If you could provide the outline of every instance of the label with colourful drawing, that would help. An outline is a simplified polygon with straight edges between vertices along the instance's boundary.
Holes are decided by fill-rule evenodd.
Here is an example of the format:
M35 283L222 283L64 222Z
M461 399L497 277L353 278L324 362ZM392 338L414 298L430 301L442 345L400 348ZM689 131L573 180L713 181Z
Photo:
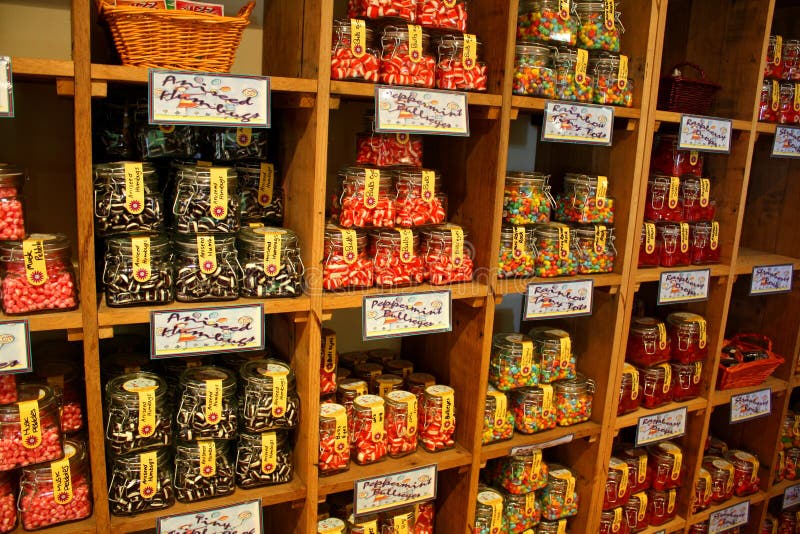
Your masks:
M451 302L451 291L447 290L415 293L387 295L365 296L362 307L362 336L364 340L452 331Z

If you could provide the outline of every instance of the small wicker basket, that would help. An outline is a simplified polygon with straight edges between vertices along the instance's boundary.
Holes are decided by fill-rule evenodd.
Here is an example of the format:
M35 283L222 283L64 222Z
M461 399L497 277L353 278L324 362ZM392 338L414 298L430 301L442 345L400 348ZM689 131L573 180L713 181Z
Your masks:
M720 90L721 86L706 79L705 71L698 65L688 62L684 62L673 67L668 75L662 76L659 87L658 100L658 109L667 111L703 115L708 114L713 105L716 92ZM699 77L691 78L684 75L686 66L698 71Z
M734 345L738 350L759 350L767 353L769 357L751 362L744 362L728 367L720 364L717 383L717 388L721 390L753 386L761 384L784 362L783 358L772 351L772 339L759 334L740 334L733 337L730 341L726 340L724 346Z
M114 5L113 0L99 0L99 11L108 24L123 65L181 70L193 70L213 72L230 72L245 27L249 24L249 17L255 6L255 2L248 2L235 17L226 17L180 10L153 9Z

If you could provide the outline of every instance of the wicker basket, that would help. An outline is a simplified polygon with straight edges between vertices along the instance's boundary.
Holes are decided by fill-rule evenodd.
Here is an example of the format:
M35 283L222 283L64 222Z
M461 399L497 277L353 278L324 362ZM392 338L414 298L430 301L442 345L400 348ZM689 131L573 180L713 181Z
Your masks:
M768 358L749 362L740 363L730 367L726 367L720 364L717 383L717 389L722 390L753 386L763 383L785 360L772 351L772 339L759 334L739 334L730 340L726 340L724 346L734 345L745 349L749 348L763 351L768 354Z
M705 71L696 64L685 62L672 67L669 75L662 76L659 87L658 100L658 109L675 112L704 115L709 113L713 105L715 93L720 90L721 86L706 79ZM685 67L690 67L698 72L700 77L692 78L685 76L681 69L685 71Z
M109 26L117 50L124 65L181 70L193 70L213 72L229 72L232 65L245 28L249 23L249 16L256 5L253 1L246 4L234 18L176 10L153 9L114 5L112 0L99 0L99 9Z

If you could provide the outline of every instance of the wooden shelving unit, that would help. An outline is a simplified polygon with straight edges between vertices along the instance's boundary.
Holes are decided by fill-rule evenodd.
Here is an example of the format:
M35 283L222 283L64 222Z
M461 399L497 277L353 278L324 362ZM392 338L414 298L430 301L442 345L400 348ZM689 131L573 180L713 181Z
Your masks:
M800 233L796 232L800 162L769 157L775 125L756 122L763 64L770 32L800 37L797 13L788 0L645 0L636 6L623 6L622 52L629 56L635 107L615 109L614 142L609 148L538 142L534 169L551 173L556 191L565 172L575 170L608 175L616 205L616 263L612 273L588 276L594 283L594 314L561 322L571 333L580 371L597 381L592 417L584 423L487 445L480 441L492 334L499 327L495 311L505 298L524 294L529 283L546 279L498 280L496 275L504 184L511 130L521 122L539 123L545 100L511 95L518 0L471 3L469 28L484 41L484 58L490 66L488 93L469 95L471 136L466 138L426 138L426 166L440 170L450 197L450 220L467 228L480 275L474 282L452 286L454 331L403 339L399 349L419 370L431 372L456 389L457 448L436 454L424 452L368 466L353 465L348 472L320 478L316 468L319 395L320 331L327 323L361 308L364 295L393 294L440 289L429 286L391 290L375 289L343 293L323 293L319 279L310 279L307 294L295 299L265 300L239 299L238 303L263 302L273 340L295 369L303 414L294 449L295 480L287 485L237 492L228 497L170 508L163 514L174 514L261 497L269 531L315 533L318 502L330 494L351 490L356 479L433 463L438 465L437 533L470 532L480 471L485 461L509 454L513 447L554 444L544 455L574 468L581 500L579 515L569 521L572 533L597 532L608 460L618 435L636 425L639 417L685 407L689 415L686 435L680 438L689 475L679 493L678 518L644 532L687 532L692 524L706 520L713 511L749 500L752 520L743 532L757 533L769 503L795 482L772 483L780 426L800 380L795 364L800 346L800 291L761 297L749 297L749 275L755 265L791 264L800 272ZM107 503L99 339L149 321L152 310L193 308L184 304L146 308L109 308L97 290L92 205L92 100L145 85L148 69L115 65L92 3L79 0L54 2L54 39L39 44L0 35L0 53L13 56L17 117L0 121L0 158L27 166L33 178L26 192L33 231L63 231L71 237L79 270L81 305L76 311L28 316L33 334L83 340L88 426L95 508L91 519L45 530L54 533L132 532L153 530L158 512L127 518L109 516ZM733 119L732 153L705 158L721 229L722 262L712 266L709 300L676 308L702 313L708 321L709 357L704 367L702 395L697 399L615 417L628 327L637 300L655 314L654 290L662 270L636 268L654 134L675 131L681 115L656 109L660 76L686 58L707 67L707 76L724 86L710 115ZM352 162L353 138L374 95L374 85L329 80L332 21L344 13L344 0L269 0L261 6L259 44L242 47L238 54L258 59L261 74L271 76L275 112L274 125L281 140L277 155L286 195L286 226L298 232L305 266L321 265L325 213L336 169ZM757 454L762 462L761 492L692 515L690 501L709 433ZM726 337L749 330L769 335L786 361L767 382L751 389L716 391L718 355ZM736 425L727 424L730 396L763 388L772 389L772 415ZM0 7L0 17L32 33L42 28L30 10L12 4Z

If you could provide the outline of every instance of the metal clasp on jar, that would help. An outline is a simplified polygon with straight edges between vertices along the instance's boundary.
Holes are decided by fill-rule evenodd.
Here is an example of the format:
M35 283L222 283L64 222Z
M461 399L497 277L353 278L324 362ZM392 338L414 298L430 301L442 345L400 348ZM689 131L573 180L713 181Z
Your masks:
M658 344L659 339L657 333L644 333L642 336L642 341L645 353L649 355L652 355L656 353L656 348Z
M675 254L678 248L678 235L666 234L666 232L663 236L664 249L666 253L670 255Z
M659 210L664 209L667 200L668 186L659 182L654 182L651 186L651 200L650 198L651 207L655 210Z
M197 194L198 190L197 185L188 185L184 183L179 185L177 189L173 205L173 214L181 216L185 215L192 201ZM179 210L179 204L182 204L182 209Z
M678 340L678 349L681 351L688 351L693 343L693 337L691 332L682 332L680 328L676 335Z

